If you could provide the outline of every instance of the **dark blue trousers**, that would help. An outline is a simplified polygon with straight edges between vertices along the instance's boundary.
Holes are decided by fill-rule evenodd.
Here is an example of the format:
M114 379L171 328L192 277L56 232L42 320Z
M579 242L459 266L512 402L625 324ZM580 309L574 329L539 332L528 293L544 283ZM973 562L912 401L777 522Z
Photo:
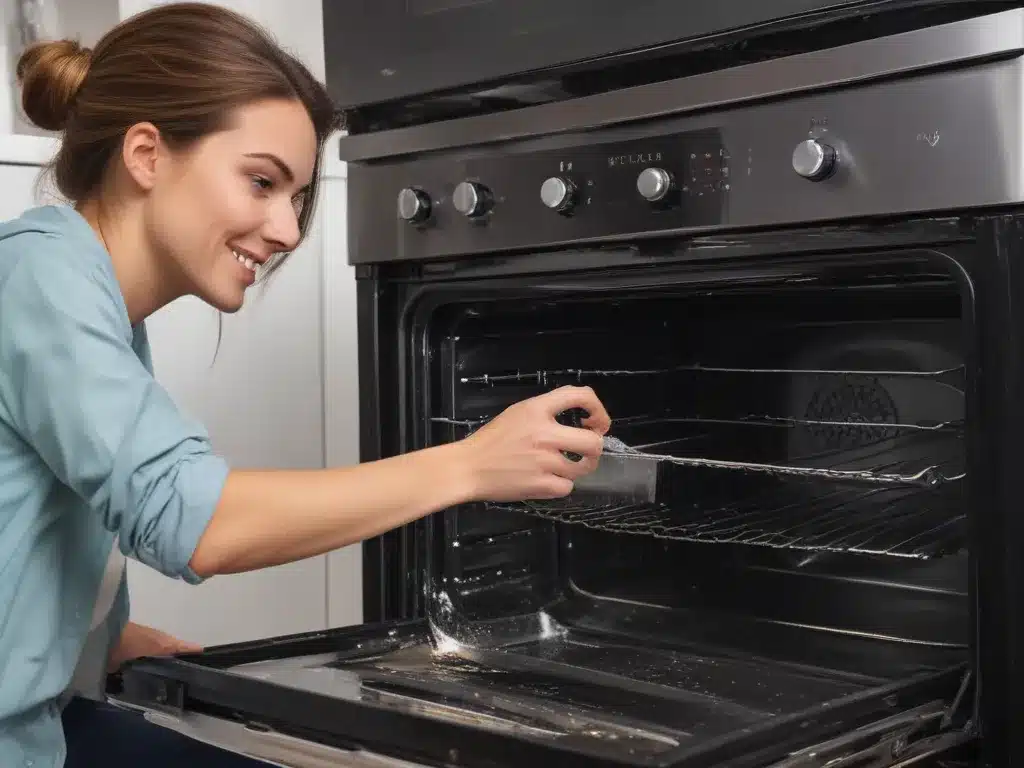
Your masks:
M75 698L66 706L62 717L67 749L66 768L185 768L268 768L267 764L224 751L150 723L139 714L87 699Z

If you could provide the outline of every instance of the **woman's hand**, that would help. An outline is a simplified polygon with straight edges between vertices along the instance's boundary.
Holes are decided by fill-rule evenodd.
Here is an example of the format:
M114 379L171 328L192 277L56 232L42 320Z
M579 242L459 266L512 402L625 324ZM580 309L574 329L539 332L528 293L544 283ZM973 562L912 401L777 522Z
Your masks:
M469 438L354 466L319 470L231 471L217 507L189 563L195 572L204 577L274 566L318 555L370 538L442 509L473 501L496 501L562 497L572 490L574 479L595 469L611 419L590 388L564 387L511 406ZM583 429L560 425L554 417L573 408L588 412ZM578 463L567 458L562 451L583 455Z
M602 437L610 427L609 414L590 387L566 387L514 404L462 442L475 479L473 494L477 500L498 501L555 498L570 494L575 479L594 470L602 451ZM589 414L581 429L562 425L555 420L556 415L571 409L582 409ZM581 461L573 461L562 453L569 452L583 456Z
M119 641L112 652L108 661L108 672L116 672L125 662L144 657L168 656L186 653L197 653L203 650L202 646L178 639L157 629L133 623L127 623Z

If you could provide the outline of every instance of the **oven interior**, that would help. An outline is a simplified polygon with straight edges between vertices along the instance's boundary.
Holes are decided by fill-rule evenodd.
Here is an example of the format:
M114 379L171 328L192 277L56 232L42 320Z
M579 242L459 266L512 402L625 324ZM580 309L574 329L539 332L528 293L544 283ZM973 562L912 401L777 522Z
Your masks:
M596 291L551 285L543 290L481 284L461 292L448 289L419 310L423 332L411 345L423 351L417 440L434 444L463 437L515 401L567 383L593 386L613 417L612 434L634 447L674 457L732 462L727 465L663 464L654 503L575 498L519 504L470 504L435 515L427 525L426 592L429 638L289 662L287 670L258 663L244 672L340 695L342 680L379 704L629 762L672 762L775 727L798 731L853 702L876 702L861 714L873 719L907 705L897 693L921 680L942 681L929 692L932 710L914 722L949 726L972 646L966 507L966 370L961 285L928 258L890 259L709 283L667 279L616 290L609 281Z

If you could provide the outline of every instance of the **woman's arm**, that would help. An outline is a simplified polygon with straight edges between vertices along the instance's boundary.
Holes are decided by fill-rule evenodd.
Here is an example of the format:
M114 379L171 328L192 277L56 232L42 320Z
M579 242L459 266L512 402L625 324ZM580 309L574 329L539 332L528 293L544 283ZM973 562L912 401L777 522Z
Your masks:
M513 405L464 441L346 469L307 471L233 472L213 451L206 431L185 417L136 354L117 287L99 273L68 243L41 235L41 243L26 234L24 248L38 247L42 256L22 258L0 288L0 419L14 430L64 485L78 495L110 531L117 531L123 552L168 576L196 583L205 575L250 570L325 553L459 502L557 497L570 492L575 477L594 469L610 419L590 389L567 387ZM583 429L558 425L556 414L578 407L592 415ZM587 457L576 464L562 454L569 451Z
M230 473L216 510L191 559L190 567L200 577L251 570L290 562L325 553L374 536L441 509L469 501L558 497L571 491L573 479L594 469L610 422L604 408L590 388L567 387L512 406L472 436L461 441L348 468L304 471L238 471ZM558 412L580 407L592 415L583 429L562 426L554 420ZM585 456L582 462L572 462L561 452L568 451Z

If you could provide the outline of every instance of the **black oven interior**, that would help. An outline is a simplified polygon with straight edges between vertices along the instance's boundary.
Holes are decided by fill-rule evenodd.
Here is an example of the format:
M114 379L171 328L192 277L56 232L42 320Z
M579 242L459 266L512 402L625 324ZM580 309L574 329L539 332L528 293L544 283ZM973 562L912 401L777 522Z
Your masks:
M957 666L970 658L971 633L965 487L966 372L960 284L931 261L911 260L747 280L617 291L484 294L440 305L432 314L427 346L431 351L428 402L431 443L458 438L516 400L564 384L588 384L596 390L614 418L612 433L627 443L661 455L728 463L662 466L655 503L633 504L589 498L518 504L480 504L449 510L435 527L428 611L439 635L468 649L500 647L567 668L591 670L679 694L682 709L619 702L622 714L671 723L691 739L706 738L881 685ZM584 698L580 705L601 708L602 702Z
M409 291L405 347L416 360L408 441L437 444L464 436L514 401L568 382L593 385L614 418L612 433L629 444L674 457L730 464L665 464L654 503L628 506L591 497L522 504L471 504L439 513L418 528L424 555L407 572L420 578L429 632L398 627L381 639L368 630L326 652L235 667L236 674L422 717L513 740L479 747L486 753L534 742L595 764L744 765L758 758L758 744L775 754L802 742L887 719L884 732L904 746L927 732L961 725L972 709L964 685L973 647L968 530L965 517L967 377L961 283L938 261L917 253L805 264L693 282L697 268L616 281L607 269L590 283L547 277L444 282Z

